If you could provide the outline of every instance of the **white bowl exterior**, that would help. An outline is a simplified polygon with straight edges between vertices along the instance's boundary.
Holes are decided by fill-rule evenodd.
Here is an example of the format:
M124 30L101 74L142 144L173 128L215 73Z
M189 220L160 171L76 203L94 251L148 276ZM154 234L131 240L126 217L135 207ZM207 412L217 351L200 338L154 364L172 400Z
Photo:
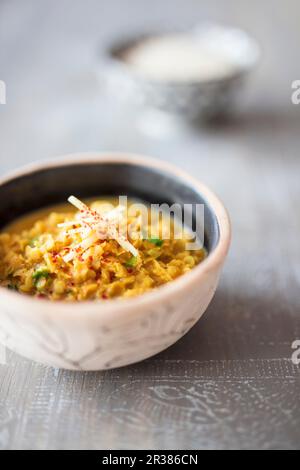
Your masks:
M0 304L1 323L0 332L0 341L9 348L22 355L36 361L60 368L79 370L103 370L131 364L152 356L160 352L173 344L191 329L203 314L212 299L218 282L220 269L204 273L199 278L197 284L191 284L188 289L179 290L156 303L150 302L143 307L122 306L121 302L117 304L110 318L100 316L103 303L82 305L82 314L86 313L86 319L72 316L72 305L68 315L61 315L59 311L54 316L55 304L50 310L46 309L41 316L40 304L28 311L22 307L21 303L17 305L8 305L1 297Z
M129 163L156 166L182 177L202 193L216 214L220 231L220 239L217 246L209 256L189 273L166 285L131 300L114 300L80 303L52 302L18 294L0 287L0 343L28 358L55 367L76 370L104 370L128 365L152 356L160 352L176 342L195 324L205 311L214 294L230 243L230 225L227 213L222 204L210 190L173 166L160 161L132 155L106 154L85 154L69 156L65 159L34 165L15 173L12 177L43 167L61 165L77 161L125 161Z

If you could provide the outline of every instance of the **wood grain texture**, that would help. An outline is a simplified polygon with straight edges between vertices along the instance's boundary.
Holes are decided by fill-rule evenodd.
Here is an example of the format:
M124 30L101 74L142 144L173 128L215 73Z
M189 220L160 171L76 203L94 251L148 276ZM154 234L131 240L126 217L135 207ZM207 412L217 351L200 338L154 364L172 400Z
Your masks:
M7 83L7 105L0 107L0 173L30 161L73 151L110 149L147 153L176 163L212 187L227 204L233 223L233 245L217 294L202 320L177 344L157 357L135 366L104 373L74 373L43 367L9 352L7 365L0 366L0 449L48 449L209 448L229 449L234 448L300 448L300 368L291 363L291 343L300 337L300 213L299 154L300 108L291 104L291 82L299 78L299 1L269 0L248 2L237 0L199 2L181 0L153 0L147 18L147 26L172 20L175 25L190 25L197 19L207 18L240 25L254 34L263 45L264 59L240 101L238 114L230 120L198 128L160 140L145 137L136 129L134 111L119 107L105 97L96 79L95 51L99 41L145 24L146 1L137 0L72 2L68 0L58 2L5 0L0 3L0 78ZM272 21L266 21L262 12L272 8Z

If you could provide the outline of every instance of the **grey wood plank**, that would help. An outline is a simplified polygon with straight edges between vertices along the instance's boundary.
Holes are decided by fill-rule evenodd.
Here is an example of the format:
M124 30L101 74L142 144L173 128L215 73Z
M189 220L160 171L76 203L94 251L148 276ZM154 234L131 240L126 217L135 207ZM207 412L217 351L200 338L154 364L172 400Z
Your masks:
M142 364L110 372L81 374L59 371L32 364L18 358L19 365L31 372L22 387L23 400L18 409L10 408L15 396L9 396L15 385L10 375L13 368L8 366L4 385L8 395L6 416L1 425L1 441L3 449L7 445L16 448L106 448L115 449L138 448L225 448L296 448L299 443L299 369L292 365L289 359L215 360L206 361L190 360L153 359Z

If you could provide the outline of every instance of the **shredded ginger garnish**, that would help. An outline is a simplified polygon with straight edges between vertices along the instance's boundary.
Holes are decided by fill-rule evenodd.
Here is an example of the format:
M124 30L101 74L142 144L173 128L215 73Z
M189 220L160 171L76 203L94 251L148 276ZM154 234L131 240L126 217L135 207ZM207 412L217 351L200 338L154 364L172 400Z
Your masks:
M136 248L127 240L125 236L119 233L118 227L118 223L125 209L123 206L118 206L111 211L103 214L90 208L76 197L72 196L67 199L71 204L79 210L79 211L75 219L58 225L58 227L66 229L67 233L71 235L76 234L80 234L82 237L82 242L71 248L63 258L65 262L71 262L79 251L83 252L87 250L99 240L103 240L108 238L116 240L121 247L126 251L130 252L135 257L139 256Z

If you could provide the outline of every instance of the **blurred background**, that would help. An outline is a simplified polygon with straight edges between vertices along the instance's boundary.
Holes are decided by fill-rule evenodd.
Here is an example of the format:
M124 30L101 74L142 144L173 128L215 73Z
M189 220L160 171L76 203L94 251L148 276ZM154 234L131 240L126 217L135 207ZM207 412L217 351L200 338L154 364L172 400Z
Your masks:
M47 0L36 1L0 0L0 73L7 86L7 105L0 108L0 131L1 171L30 161L71 152L105 149L147 153L172 160L174 153L183 155L187 152L186 141L174 138L159 143L141 134L132 124L130 108L125 110L105 93L99 75L101 71L99 52L108 42L145 30L171 28L189 28L202 21L209 20L243 28L258 41L262 48L262 58L259 66L250 78L251 82L238 102L238 126L232 124L234 133L241 135L241 127L246 126L261 136L262 132L268 132L270 126L275 125L279 116L293 111L290 100L292 80L296 79L299 68L296 58L299 39L299 6L297 0L288 0L284 6L280 0L255 0L250 3L245 0L208 1L190 0L138 0L62 0L58 2ZM219 152L220 136L229 129L211 128L190 133L188 153L192 158L189 166L201 157L218 158L219 153L223 163L241 150L238 141L223 139L221 152ZM187 160L182 158L183 167Z
M291 103L292 81L299 79L300 5L298 0L133 0L0 0L0 78L7 84L7 105L0 105L0 173L32 161L74 152L107 150L136 152L158 157L177 164L210 186L221 198L230 212L233 224L233 244L220 287L204 318L184 339L157 358L119 372L75 376L70 373L52 371L13 356L14 381L3 371L4 397L2 411L11 410L4 447L146 448L197 448L252 448L296 448L300 443L299 426L299 369L291 364L291 343L300 337L299 301L300 271L299 233L300 229L299 141L300 129L300 107ZM211 21L245 29L261 46L261 60L252 71L231 115L225 119L194 123L160 136L148 135L136 124L140 119L134 106L119 102L113 94L107 94L104 79L107 67L100 59L101 53L111 41L153 29L188 29L203 21ZM17 405L28 399L30 408L23 407L20 421L15 416ZM9 388L12 381L25 395L19 399ZM183 397L176 399L178 381ZM138 406L132 398L139 394Z

